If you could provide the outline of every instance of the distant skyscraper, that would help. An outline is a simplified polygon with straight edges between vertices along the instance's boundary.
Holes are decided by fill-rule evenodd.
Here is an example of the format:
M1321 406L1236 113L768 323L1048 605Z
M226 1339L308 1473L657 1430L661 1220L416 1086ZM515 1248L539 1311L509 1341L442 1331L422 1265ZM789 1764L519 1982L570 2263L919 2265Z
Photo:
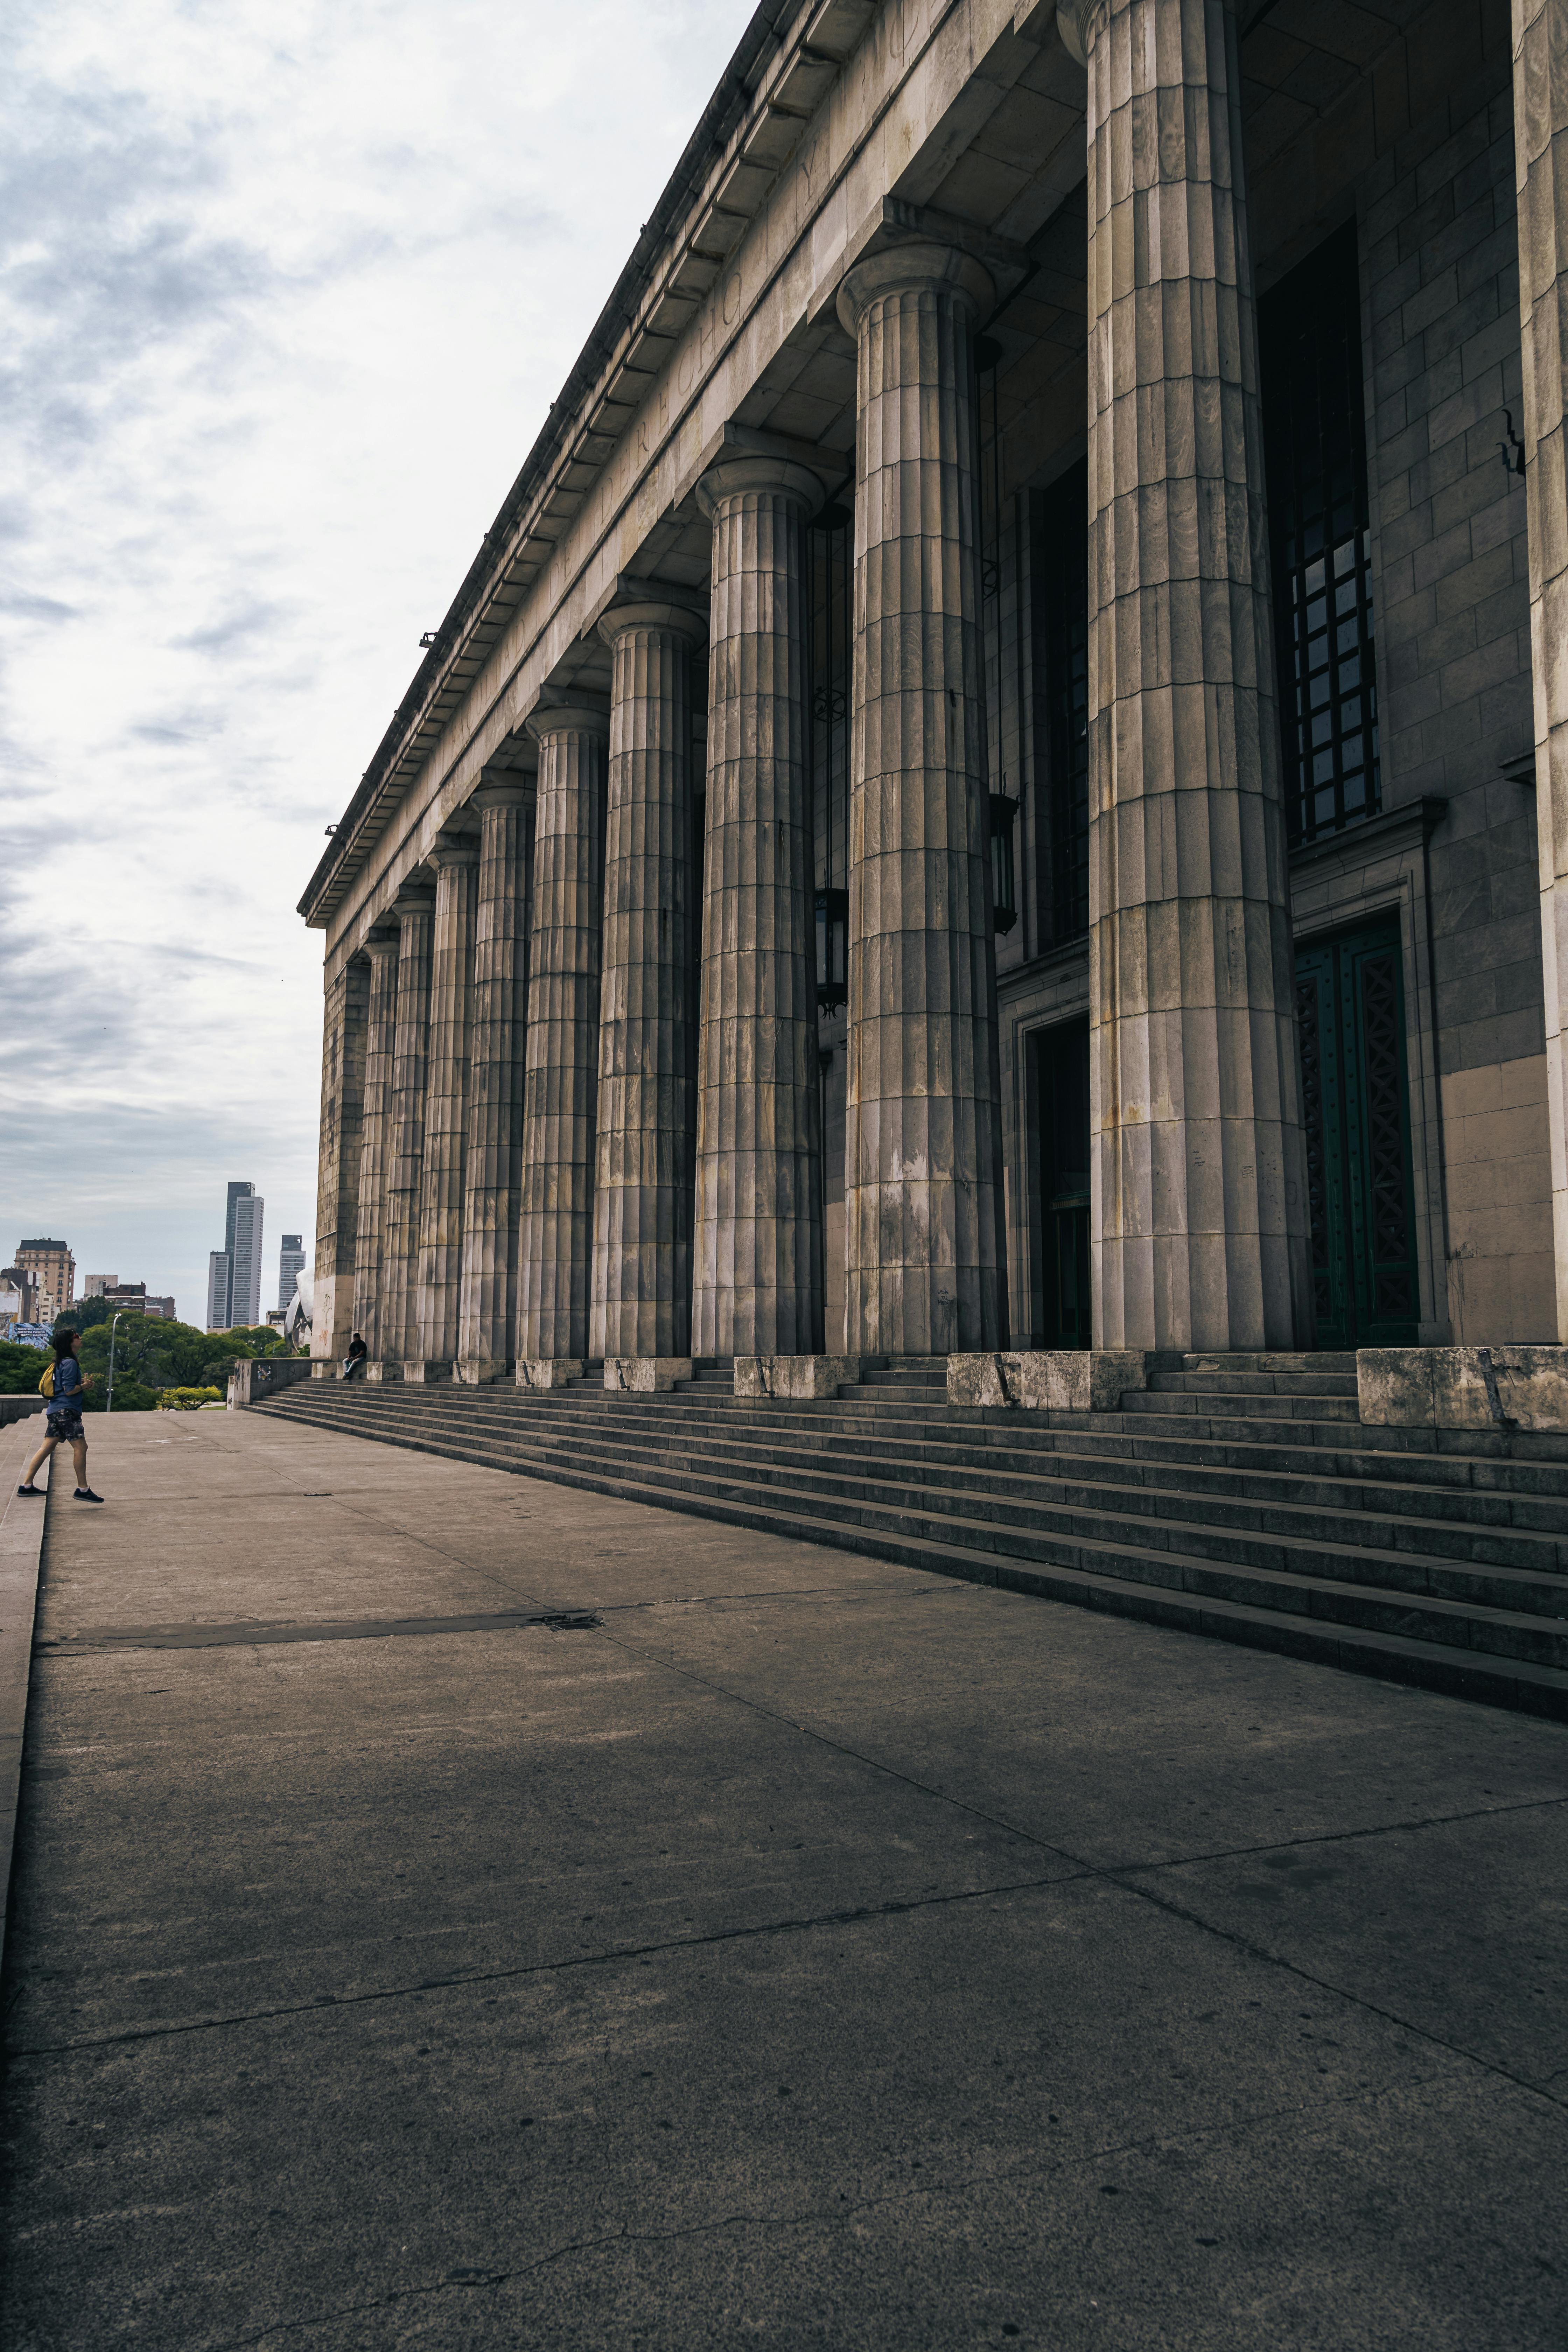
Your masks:
M293 1297L296 1277L302 1269L305 1262L302 1236L297 1234L283 1234L280 1245L279 1290L277 1305L279 1310L286 1310Z
M227 1189L225 1249L209 1255L208 1328L227 1328L238 1325L255 1326L259 1322L264 1201L250 1182L229 1182Z
M228 1304L230 1288L231 1259L226 1252L216 1251L209 1254L209 1276L206 1314L207 1329L226 1329L229 1326Z
M39 1321L51 1322L69 1307L74 1297L75 1261L67 1243L45 1236L19 1242L14 1263L33 1277L37 1292L36 1313Z

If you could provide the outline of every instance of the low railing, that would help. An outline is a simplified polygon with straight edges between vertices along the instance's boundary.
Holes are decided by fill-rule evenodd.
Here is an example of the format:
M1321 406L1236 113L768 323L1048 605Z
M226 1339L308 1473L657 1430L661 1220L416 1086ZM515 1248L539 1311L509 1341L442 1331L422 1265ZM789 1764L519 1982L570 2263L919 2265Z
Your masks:
M289 1356L242 1360L236 1365L229 1377L227 1401L230 1409L253 1405L283 1388L312 1376L312 1360L307 1357Z

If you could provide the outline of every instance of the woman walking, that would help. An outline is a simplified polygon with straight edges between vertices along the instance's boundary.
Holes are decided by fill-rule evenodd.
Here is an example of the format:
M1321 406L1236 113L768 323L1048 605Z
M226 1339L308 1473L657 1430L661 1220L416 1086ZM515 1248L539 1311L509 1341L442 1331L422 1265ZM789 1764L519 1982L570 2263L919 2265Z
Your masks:
M46 1409L46 1438L26 1465L18 1496L40 1495L44 1492L33 1484L37 1470L62 1442L70 1445L76 1477L74 1498L101 1503L88 1483L87 1451L81 1408L86 1385L76 1356L80 1335L74 1329L56 1330L52 1341L55 1357L53 1392Z

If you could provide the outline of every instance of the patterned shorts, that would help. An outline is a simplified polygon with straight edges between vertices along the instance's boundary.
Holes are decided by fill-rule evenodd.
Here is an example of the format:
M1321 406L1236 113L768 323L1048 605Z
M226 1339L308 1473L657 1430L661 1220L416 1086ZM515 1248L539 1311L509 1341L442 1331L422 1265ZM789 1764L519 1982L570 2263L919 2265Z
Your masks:
M78 1408L65 1408L58 1411L50 1410L46 1412L46 1435L68 1444L85 1437L81 1410Z

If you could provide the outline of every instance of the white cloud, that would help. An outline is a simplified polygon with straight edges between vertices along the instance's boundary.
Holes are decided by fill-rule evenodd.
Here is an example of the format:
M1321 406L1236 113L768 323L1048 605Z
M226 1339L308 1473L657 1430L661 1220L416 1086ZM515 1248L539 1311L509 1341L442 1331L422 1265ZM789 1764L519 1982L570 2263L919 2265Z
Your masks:
M579 0L579 5L329 0L51 0L11 14L0 136L0 378L9 423L0 445L0 1075L7 1105L0 1173L0 1264L24 1232L64 1234L82 1268L144 1278L198 1320L229 1177L248 1177L266 1196L269 1304L280 1231L313 1231L321 943L292 909L418 661L418 635L439 621L745 24L745 0Z

